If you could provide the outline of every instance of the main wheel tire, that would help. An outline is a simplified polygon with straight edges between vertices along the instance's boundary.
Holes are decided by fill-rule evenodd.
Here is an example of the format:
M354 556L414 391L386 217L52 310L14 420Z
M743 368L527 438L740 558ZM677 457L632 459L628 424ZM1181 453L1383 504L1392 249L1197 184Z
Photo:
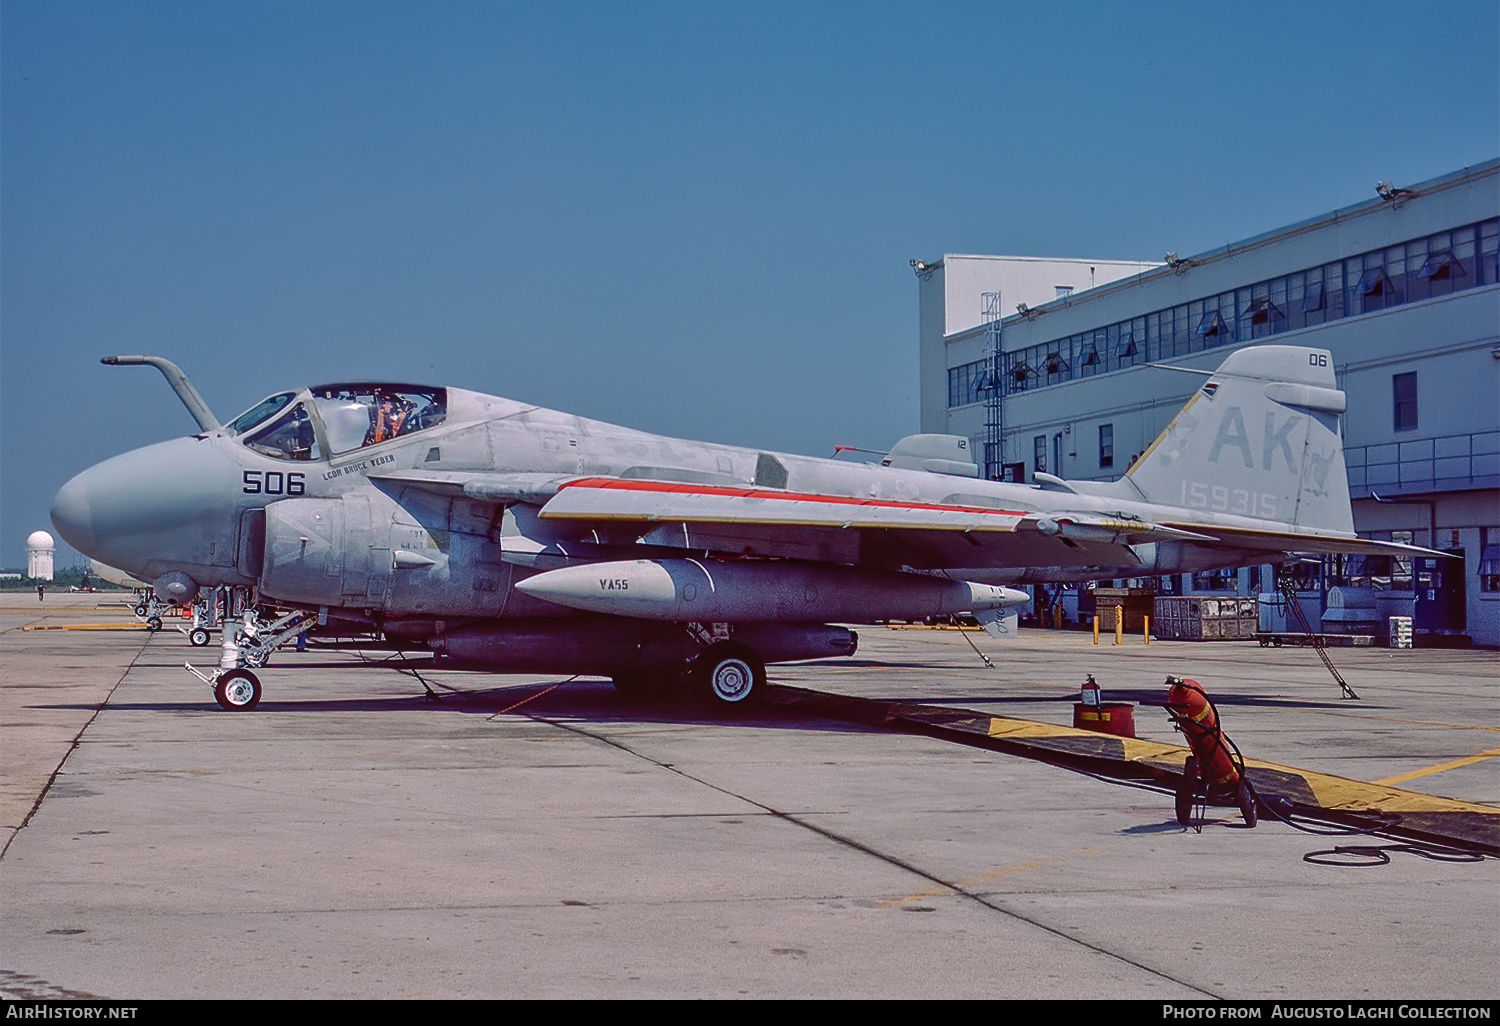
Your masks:
M154 632L161 630L163 625L162 620L157 616L151 616L146 621L146 626L149 632Z
M766 679L763 662L747 647L731 642L720 642L710 647L696 658L694 669L698 692L703 700L715 709L739 709L746 708L758 701L764 692Z
M227 711L251 711L257 707L262 695L262 688L257 676L248 670L236 669L227 672L219 678L214 687L214 696L219 705Z
M210 634L205 628L195 628L189 632L189 638L190 644L196 647L203 647L208 645L210 641Z
M1175 809L1177 821L1184 827L1191 825L1197 796L1198 773L1196 756L1188 755L1185 761L1182 777L1178 784L1175 799Z
M144 617L149 609L144 602L134 605L134 612L138 615Z
M1248 828L1254 828L1258 821L1258 806L1253 787L1246 777L1242 775L1239 781L1236 794L1237 803Z

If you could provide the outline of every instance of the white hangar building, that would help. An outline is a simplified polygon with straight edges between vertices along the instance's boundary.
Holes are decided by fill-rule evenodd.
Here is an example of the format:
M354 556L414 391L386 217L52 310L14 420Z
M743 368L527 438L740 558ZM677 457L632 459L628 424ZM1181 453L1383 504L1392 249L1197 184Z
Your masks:
M957 255L912 264L919 280L922 431L968 436L987 476L1028 482L1038 470L1072 480L1114 480L1153 441L1202 380L1148 364L1212 370L1235 347L1270 341L1329 349L1349 404L1342 423L1356 529L1368 537L1404 541L1449 552L1457 559L1416 561L1332 560L1304 587L1319 594L1312 612L1324 611L1332 584L1375 592L1381 615L1411 615L1419 637L1500 644L1500 163L1495 161L1401 189L1384 182L1368 200L1225 247L1160 264ZM1250 595L1273 590L1268 568L1130 582L1169 594L1218 591Z

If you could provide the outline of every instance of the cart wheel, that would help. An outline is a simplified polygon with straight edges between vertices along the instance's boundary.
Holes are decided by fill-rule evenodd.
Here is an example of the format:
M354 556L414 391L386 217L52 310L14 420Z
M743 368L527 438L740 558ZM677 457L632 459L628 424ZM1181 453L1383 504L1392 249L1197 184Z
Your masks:
M1177 787L1175 804L1176 818L1180 825L1188 827L1192 823L1194 807L1196 803L1198 777L1196 756L1190 755L1185 760L1182 776Z
M1258 819L1257 800L1252 786L1243 774L1239 781L1236 796L1238 805L1247 827L1253 828L1257 825Z

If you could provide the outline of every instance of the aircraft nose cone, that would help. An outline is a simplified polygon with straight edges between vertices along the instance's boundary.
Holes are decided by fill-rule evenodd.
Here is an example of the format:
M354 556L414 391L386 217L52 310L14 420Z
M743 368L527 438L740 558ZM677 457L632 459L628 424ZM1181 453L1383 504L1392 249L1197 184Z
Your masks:
M233 566L240 487L235 464L206 440L183 438L137 450L98 464L73 478L57 493L50 515L60 537L85 555L134 575L145 573L152 579L171 569Z
M57 494L52 505L50 514L52 522L58 533L68 544L84 554L93 556L97 545L87 479L90 473L86 471L70 479Z

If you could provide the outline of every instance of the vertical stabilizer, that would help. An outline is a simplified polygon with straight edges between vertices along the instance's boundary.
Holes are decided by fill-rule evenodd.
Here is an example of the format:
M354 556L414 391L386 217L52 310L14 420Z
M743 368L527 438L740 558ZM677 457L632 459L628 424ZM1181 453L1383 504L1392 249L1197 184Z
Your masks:
M1125 475L1148 501L1214 513L1254 517L1305 528L1350 533L1354 532L1339 420L1345 408L1345 395L1337 386L1329 351L1291 346L1256 346L1232 353Z

